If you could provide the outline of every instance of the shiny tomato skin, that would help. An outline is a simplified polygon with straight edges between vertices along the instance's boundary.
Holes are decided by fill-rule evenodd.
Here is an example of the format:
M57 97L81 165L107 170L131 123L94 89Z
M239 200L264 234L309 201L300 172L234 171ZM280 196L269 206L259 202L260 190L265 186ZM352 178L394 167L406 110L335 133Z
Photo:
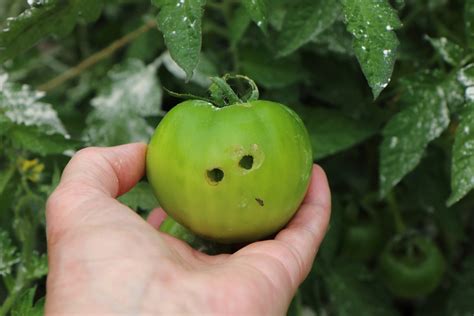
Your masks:
M300 118L289 108L278 103L267 101L255 101L218 108L210 103L199 100L189 100L179 104L169 111L158 126L149 144L147 155L147 176L161 205L167 214L199 236L224 243L245 242L255 241L276 232L284 226L296 212L308 188L312 166L312 156L310 140L306 129Z

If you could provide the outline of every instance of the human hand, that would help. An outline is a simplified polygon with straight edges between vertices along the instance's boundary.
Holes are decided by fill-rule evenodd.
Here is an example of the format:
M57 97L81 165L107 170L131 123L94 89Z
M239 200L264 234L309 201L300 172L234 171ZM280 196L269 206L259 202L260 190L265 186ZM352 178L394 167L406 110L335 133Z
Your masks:
M108 148L89 148L79 151L65 168L60 184L50 197L47 204L47 230L49 265L49 273L47 282L46 315L100 315L123 314L135 315L168 314L284 315L297 288L310 271L315 255L327 229L330 213L330 194L326 176L320 167L314 166L311 182L306 198L294 218L274 239L252 243L233 254L208 256L193 249L183 242L156 230L164 217L162 210L154 210L150 215L147 222L129 208L117 201L116 197L130 190L144 174L146 144L131 144Z

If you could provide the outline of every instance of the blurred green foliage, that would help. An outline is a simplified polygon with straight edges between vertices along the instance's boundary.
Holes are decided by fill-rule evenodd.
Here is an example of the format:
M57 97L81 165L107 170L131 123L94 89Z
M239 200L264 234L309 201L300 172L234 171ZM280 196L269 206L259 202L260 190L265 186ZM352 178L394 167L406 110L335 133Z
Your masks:
M262 98L288 104L300 114L311 135L315 161L327 170L333 195L333 206L331 226L310 274L289 309L290 315L471 315L474 311L474 261L472 256L474 236L474 0L320 0L230 1L208 0L115 0L111 1L47 0L1 0L0 5L0 206L0 315L38 315L42 313L47 271L44 210L46 200L59 181L61 170L77 149L93 145L108 146L137 141L147 141L160 119L178 100L163 92L163 86L173 91L203 95L210 82L208 76L238 73L252 77L260 87ZM425 296L409 300L396 297L378 274L378 257L390 239L425 236L439 248L446 260L446 272L436 290ZM145 216L156 203L145 180L119 199ZM419 263L429 259L421 250L409 247L393 254Z

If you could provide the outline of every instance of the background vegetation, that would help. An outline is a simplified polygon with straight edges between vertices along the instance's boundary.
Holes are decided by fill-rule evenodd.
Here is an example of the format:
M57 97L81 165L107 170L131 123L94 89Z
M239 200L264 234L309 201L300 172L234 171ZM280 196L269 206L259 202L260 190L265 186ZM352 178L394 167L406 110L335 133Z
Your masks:
M85 146L105 146L148 140L154 128L165 113L179 101L163 92L163 88L202 95L210 83L209 76L238 73L252 77L260 87L262 98L287 104L299 112L311 134L315 160L326 169L332 187L334 209L329 232L311 274L301 288L289 312L296 315L470 315L474 313L473 195L474 179L474 0L228 0L113 0L0 0L0 199L0 299L3 303L0 314L27 315L41 314L47 270L44 227L44 206L46 198L58 182L61 171L74 151ZM418 238L427 240L441 251L446 268L440 273L431 273L437 289L405 298L394 290L380 260L382 251L389 249L403 264L427 270L428 252L410 242ZM144 215L157 204L145 181L120 199ZM405 277L402 271L391 271L397 280Z

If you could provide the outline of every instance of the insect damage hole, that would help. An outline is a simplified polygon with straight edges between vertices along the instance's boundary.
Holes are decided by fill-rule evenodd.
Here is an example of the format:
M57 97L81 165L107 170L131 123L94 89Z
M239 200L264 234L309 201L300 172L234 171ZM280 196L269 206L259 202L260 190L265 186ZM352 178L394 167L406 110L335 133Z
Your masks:
M222 181L223 177L224 177L224 173L221 169L217 168L214 168L210 170L207 170L207 177L210 183L215 185Z
M244 169L249 170L252 168L254 160L254 157L251 155L245 155L240 159L239 164L239 166Z

